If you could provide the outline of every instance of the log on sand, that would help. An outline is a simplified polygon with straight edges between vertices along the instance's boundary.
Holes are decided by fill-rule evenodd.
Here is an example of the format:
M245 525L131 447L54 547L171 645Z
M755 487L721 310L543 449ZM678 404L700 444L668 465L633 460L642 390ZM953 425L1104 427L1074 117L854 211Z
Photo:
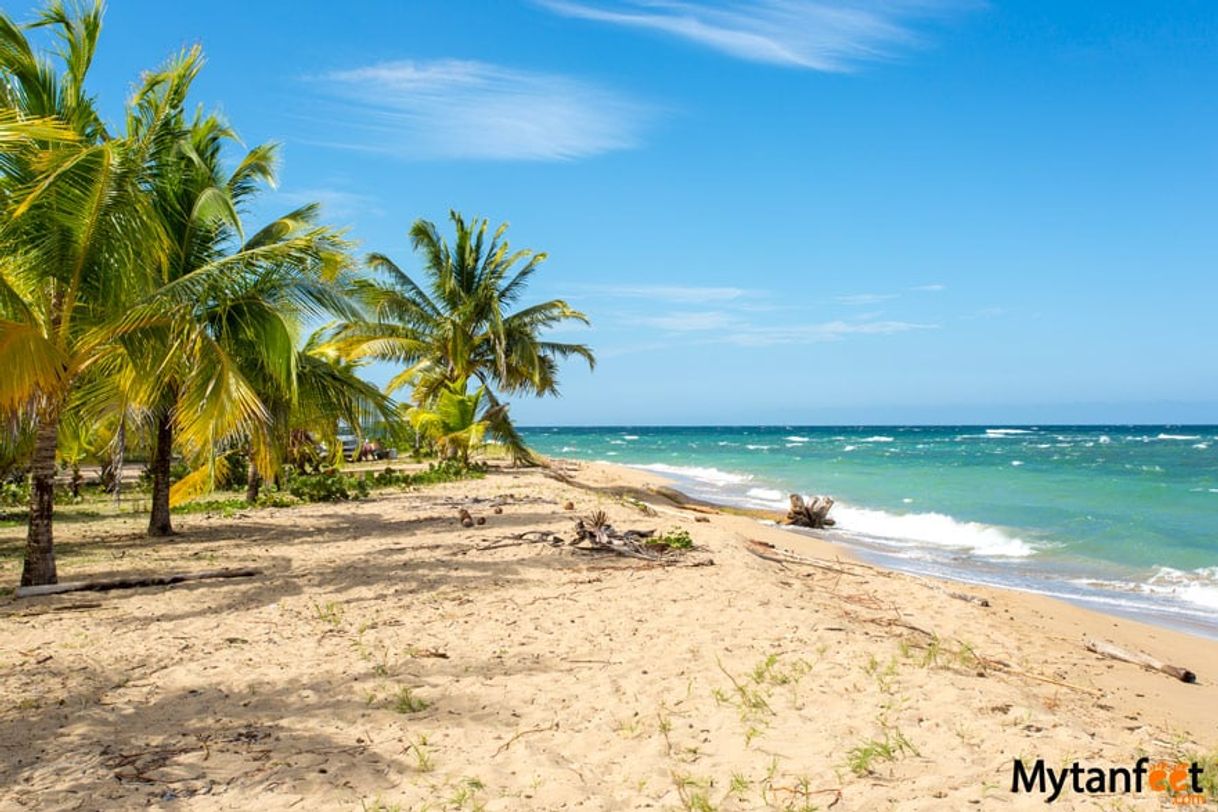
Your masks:
M212 579L224 579L254 577L262 574L260 570L250 569L226 569L177 574L166 576L134 577L92 581L68 582L56 584L18 587L15 592L16 597L32 597L82 591L105 591L153 586L164 586L185 582Z
M1148 654L1142 652L1123 649L1111 642L1095 638L1084 638L1084 647L1088 650L1101 656L1142 666L1168 675L1185 683L1196 683L1196 674L1185 668L1165 663Z

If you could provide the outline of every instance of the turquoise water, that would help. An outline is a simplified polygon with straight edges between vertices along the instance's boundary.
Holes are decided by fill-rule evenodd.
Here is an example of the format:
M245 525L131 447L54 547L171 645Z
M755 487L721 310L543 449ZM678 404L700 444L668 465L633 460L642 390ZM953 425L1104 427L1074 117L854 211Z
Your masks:
M631 465L668 476L692 494L719 502L784 509L790 492L829 494L840 500L833 513L839 526L831 535L866 558L905 570L1046 593L1098 608L1218 637L1218 426L785 427L662 427L534 428L524 431L528 441L546 455Z

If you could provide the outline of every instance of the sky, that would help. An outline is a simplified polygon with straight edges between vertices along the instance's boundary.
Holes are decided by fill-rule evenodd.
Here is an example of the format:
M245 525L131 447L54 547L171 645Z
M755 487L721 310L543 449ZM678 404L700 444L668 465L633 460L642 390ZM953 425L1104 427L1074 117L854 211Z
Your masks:
M1218 92L1218 6L1211 1L1031 0L463 0L181 4L150 0L111 0L91 86L116 122L137 77L183 47L200 42L209 60L195 88L196 102L223 110L249 146L270 139L284 144L280 184L249 213L254 224L314 199L361 244L417 271L406 234L416 217L442 222L450 209L509 223L511 244L550 254L530 293L537 300L560 296L588 314L593 326L564 328L554 338L589 343L600 359L594 373L571 361L562 371L562 399L515 401L511 413L524 425L1218 422ZM35 4L5 2L5 11L26 19ZM378 366L369 376L383 383L393 370Z

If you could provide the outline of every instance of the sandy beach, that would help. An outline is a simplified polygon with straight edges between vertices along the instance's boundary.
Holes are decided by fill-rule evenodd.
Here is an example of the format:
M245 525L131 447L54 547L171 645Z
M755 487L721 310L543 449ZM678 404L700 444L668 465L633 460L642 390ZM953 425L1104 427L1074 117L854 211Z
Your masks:
M648 490L663 481L630 469L559 462L570 484L538 470L493 469L485 479L404 491L386 490L357 502L178 517L179 536L162 542L142 538L143 515L59 525L60 580L243 567L260 569L258 577L96 593L0 600L0 809L587 809L1044 809L1044 795L1011 794L1013 758L1108 768L1132 766L1139 756L1184 761L1218 752L1218 643L1091 612L1039 596L949 584L861 565L835 546L738 515L691 512ZM617 528L687 530L697 546L669 567L513 538L531 530L571 537L575 517L603 509ZM1091 654L1081 644L1088 634L1194 669L1197 685ZM1163 793L1084 795L1067 789L1053 806L1091 809L1163 808ZM749 553L748 539L790 553L785 565ZM5 558L0 579L15 584L20 560ZM0 544L19 545L24 528L0 529ZM457 518L462 506L486 523L465 529Z

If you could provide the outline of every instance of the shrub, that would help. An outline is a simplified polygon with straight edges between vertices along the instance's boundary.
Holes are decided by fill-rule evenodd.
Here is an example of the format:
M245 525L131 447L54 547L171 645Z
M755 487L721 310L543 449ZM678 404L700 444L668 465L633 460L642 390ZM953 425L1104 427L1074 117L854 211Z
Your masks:
M693 548L694 544L693 540L688 531L681 528L675 528L665 533L654 537L648 540L648 544L655 546L661 546L670 549L688 550Z
M17 482L6 482L0 483L0 506L7 507L21 507L29 505L30 491L28 480Z
M349 500L353 498L352 490L356 492L356 496L367 494L367 485L362 477L357 478L342 474L335 468L328 468L320 474L303 474L286 465L283 472L283 487L291 496L306 502L333 502Z

